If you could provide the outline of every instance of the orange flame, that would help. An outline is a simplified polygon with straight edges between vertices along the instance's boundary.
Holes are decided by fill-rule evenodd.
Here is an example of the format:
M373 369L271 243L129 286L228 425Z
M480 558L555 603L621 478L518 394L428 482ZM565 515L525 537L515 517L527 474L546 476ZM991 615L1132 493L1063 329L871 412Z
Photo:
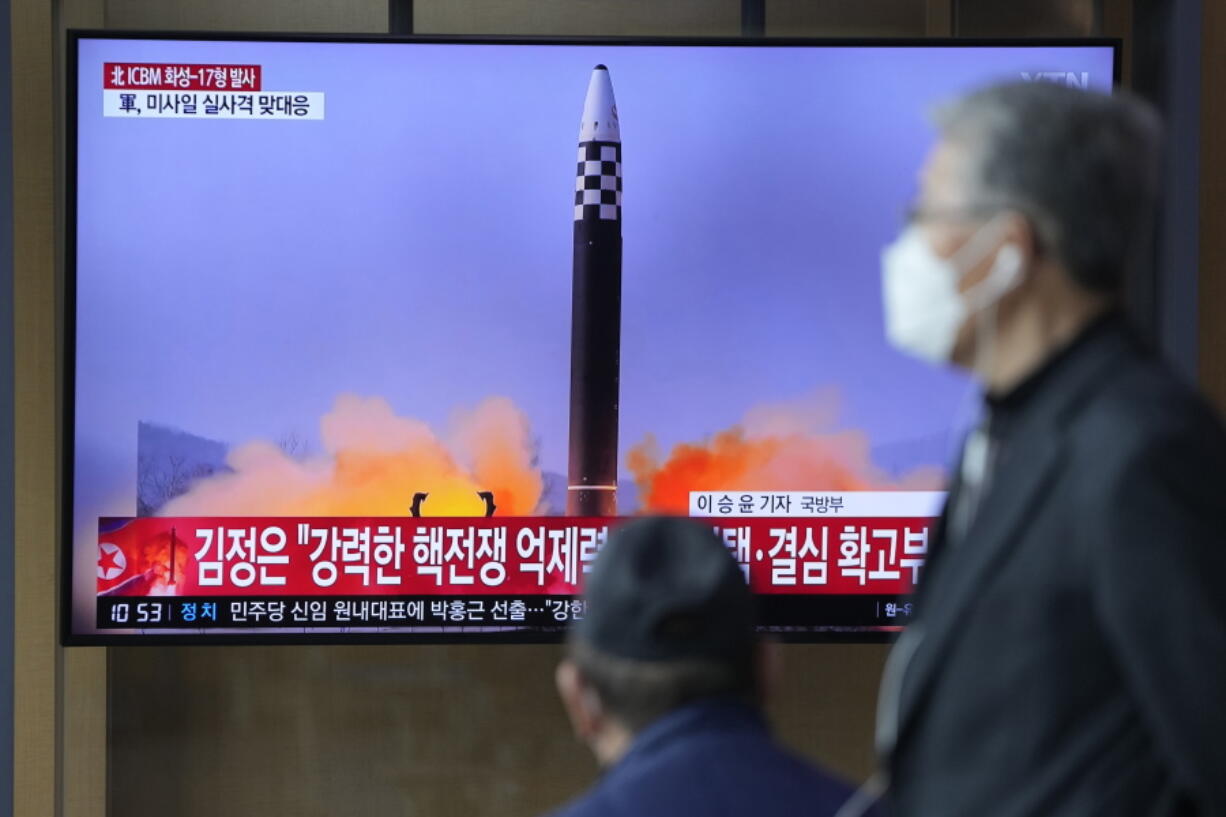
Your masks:
M761 406L748 413L742 422L702 442L677 444L663 461L656 441L650 434L630 451L626 460L639 488L645 512L687 513L690 491L827 491L939 489L944 479L939 467L920 468L895 481L871 462L869 439L860 431L834 429L838 400L832 391L824 391L794 403Z
M452 419L450 441L445 443L427 424L415 419L397 416L385 399L344 394L338 397L332 410L320 420L325 456L299 461L270 442L258 441L235 448L226 459L233 472L213 476L196 483L187 493L167 503L159 513L168 516L356 516L407 516L415 492L429 493L421 511L427 516L482 516L486 509L478 491L493 491L499 515L532 515L540 503L543 484L526 418L508 398L490 397L470 411L457 412Z

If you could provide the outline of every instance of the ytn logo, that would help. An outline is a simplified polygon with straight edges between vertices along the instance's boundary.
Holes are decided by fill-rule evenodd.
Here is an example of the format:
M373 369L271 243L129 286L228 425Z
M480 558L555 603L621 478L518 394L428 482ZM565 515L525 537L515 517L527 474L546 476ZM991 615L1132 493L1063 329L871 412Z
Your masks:
M1089 72L1082 72L1049 71L1045 72L1021 72L1022 81L1033 82L1042 81L1053 82L1085 90L1089 90Z

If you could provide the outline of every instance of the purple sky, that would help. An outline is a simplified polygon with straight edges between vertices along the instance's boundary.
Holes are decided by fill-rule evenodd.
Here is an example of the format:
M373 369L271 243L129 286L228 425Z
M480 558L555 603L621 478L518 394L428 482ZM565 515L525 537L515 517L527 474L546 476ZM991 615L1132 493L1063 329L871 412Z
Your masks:
M606 62L617 94L624 144L624 288L621 439L623 452L650 431L666 446L725 428L756 404L797 398L820 386L836 385L845 397L844 425L865 429L878 446L947 432L967 390L963 380L908 360L885 345L880 314L878 256L899 229L899 215L914 191L916 170L933 138L924 113L933 103L991 79L1018 79L1020 71L1089 71L1092 85L1108 87L1111 51L1102 48L735 48L586 46L556 47L84 40L80 51L77 394L78 508L83 516L132 513L137 420L151 420L231 443L295 431L310 437L340 391L385 396L397 411L441 426L452 409L501 393L524 409L541 441L545 469L565 472L568 406L572 205L577 128L591 67ZM101 91L103 61L252 63L262 65L265 89L326 93L325 121L256 122L103 118Z

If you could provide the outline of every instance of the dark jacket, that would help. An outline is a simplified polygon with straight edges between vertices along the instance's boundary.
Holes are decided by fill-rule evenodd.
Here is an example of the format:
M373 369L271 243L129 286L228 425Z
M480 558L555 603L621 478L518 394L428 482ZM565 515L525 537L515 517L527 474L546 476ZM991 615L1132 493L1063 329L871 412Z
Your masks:
M730 700L710 700L682 707L651 724L636 737L629 752L584 795L557 813L553 817L734 817L797 817L830 817L848 797L851 789L822 773L775 742L762 717L753 707Z
M1226 434L1213 409L1144 351L1121 324L1109 323L1071 351L1031 397L1000 453L988 491L962 541L949 547L944 522L938 525L917 601L918 618L896 647L884 685L879 737L896 817L1163 817L1226 814ZM896 708L884 695L897 680ZM955 483L949 505L958 503Z

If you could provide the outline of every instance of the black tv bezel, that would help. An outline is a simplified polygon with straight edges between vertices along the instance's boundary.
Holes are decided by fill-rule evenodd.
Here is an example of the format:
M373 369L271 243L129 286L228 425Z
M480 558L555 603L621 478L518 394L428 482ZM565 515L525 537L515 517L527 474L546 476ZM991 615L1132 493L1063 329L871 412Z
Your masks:
M177 32L89 29L69 29L66 46L66 110L64 182L64 263L60 320L63 327L60 385L63 390L58 427L61 435L59 530L56 537L60 562L59 581L60 642L64 646L162 646L392 644L560 644L563 632L532 630L496 633L399 633L393 632L327 633L237 633L116 635L72 631L73 497L75 459L76 371L76 280L78 88L78 46L82 40L138 40L240 42L499 45L660 46L789 48L969 48L1110 47L1113 55L1112 88L1120 87L1123 39L1110 37L1014 38L919 38L677 37L469 35L365 35L240 32ZM790 643L885 643L893 639L894 632L875 630L818 630L776 634L777 639Z

